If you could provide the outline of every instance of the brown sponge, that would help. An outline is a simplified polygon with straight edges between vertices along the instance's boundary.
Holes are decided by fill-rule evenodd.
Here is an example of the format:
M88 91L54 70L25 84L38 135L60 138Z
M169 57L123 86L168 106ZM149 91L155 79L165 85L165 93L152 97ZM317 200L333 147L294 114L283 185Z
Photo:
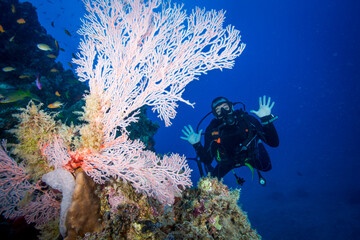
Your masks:
M63 240L68 240L75 239L79 236L83 237L87 232L98 232L102 230L101 221L102 218L100 214L100 201L99 197L95 194L96 187L96 183L82 170L78 170L76 174L76 178L75 187L72 199L72 203L68 211L65 224L67 229L67 237Z

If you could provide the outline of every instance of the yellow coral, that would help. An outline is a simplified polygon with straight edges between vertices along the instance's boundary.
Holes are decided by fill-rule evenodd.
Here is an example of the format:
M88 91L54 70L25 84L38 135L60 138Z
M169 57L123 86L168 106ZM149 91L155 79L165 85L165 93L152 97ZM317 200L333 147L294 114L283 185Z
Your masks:
M81 134L82 146L89 149L93 151L98 151L103 143L103 125L99 120L101 119L100 114L101 116L101 110L100 97L96 94L90 94L85 97L86 103L83 108L85 112L76 112L81 115L79 119L87 122L81 127L80 134Z
M59 121L55 121L54 118L57 114L49 114L40 109L43 104L36 105L34 102L30 101L26 108L20 109L22 111L18 114L13 115L19 120L19 124L13 129L9 131L18 138L18 143L11 145L12 149L11 152L21 159L25 161L25 167L28 174L35 180L40 179L42 175L52 170L51 169L47 162L46 158L41 155L40 144L43 144L53 140L55 135L61 135L66 145L78 145L74 132L78 130L74 126L70 127L63 124Z
M222 226L219 222L219 216L218 214L215 218L214 216L214 223L212 224L217 230L221 230Z
M46 240L53 239L57 239L60 237L59 224L59 217L58 217L54 220L52 220L36 228L40 230L40 234L38 237L39 240Z
M204 178L200 179L200 180L198 184L198 188L206 192L208 192L212 191L212 186L211 179L207 177L208 178Z

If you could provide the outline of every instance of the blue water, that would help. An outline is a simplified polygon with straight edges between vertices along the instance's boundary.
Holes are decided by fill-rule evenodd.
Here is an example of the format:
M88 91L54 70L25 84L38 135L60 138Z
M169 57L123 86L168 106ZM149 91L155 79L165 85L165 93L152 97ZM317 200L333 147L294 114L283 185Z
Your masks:
M358 137L360 133L359 117L360 113L360 76L359 25L360 1L320 0L288 1L270 0L184 0L185 8L190 10L196 6L219 10L226 10L226 25L231 24L241 31L243 40L247 45L243 54L237 59L234 69L221 71L215 70L188 85L184 94L184 98L196 103L195 109L180 103L177 116L171 127L165 128L163 122L156 136L156 150L163 153L176 152L191 157L196 154L190 145L179 138L184 125L190 124L196 126L199 120L209 111L212 99L218 96L224 96L233 101L244 101L248 110L258 109L258 97L264 95L271 96L276 103L272 113L280 117L275 123L280 139L280 146L274 149L268 148L274 169L262 175L267 179L267 186L263 187L258 184L256 175L251 181L251 173L249 169L240 169L236 172L247 180L241 191L240 203L249 216L252 225L267 240L288 239L292 240L323 239L360 239L360 188L356 178L360 167L360 150ZM71 52L77 52L78 38L75 32L80 24L79 18L84 14L81 2L73 0L33 0L32 3L37 6L40 22L59 42L66 50L58 59L65 63L71 60ZM228 173L223 182L236 188L234 176ZM195 164L191 162L194 184L199 179L199 173ZM70 37L64 33L65 28L74 35ZM53 20L56 27L50 26Z

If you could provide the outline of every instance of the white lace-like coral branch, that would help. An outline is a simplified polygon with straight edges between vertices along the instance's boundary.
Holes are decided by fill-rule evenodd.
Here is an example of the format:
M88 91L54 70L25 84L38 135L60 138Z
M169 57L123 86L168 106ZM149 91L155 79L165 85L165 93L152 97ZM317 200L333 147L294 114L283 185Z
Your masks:
M181 193L181 190L188 186L192 185L190 178L190 174L191 170L187 164L185 158L174 154L169 157L165 156L162 160L152 152L143 150L144 146L140 141L130 142L125 134L105 146L103 150L97 153L85 157L82 167L87 174L92 177L94 181L101 184L106 182L112 177L119 180L120 179L126 182L130 182L135 189L139 192L155 198L163 203L172 204L176 195Z
M32 186L28 181L28 176L26 175L24 167L20 164L19 166L14 159L8 156L6 149L5 142L2 142L2 146L0 146L0 211L5 218L10 218L18 216L22 214L22 212L18 210L18 204L22 199L25 196L26 192L30 190Z
M55 167L55 169L63 168L71 159L70 155L63 140L60 136L55 136L53 140L52 141L42 145L41 147L42 155L46 156L47 160L50 165Z
M119 127L124 129L130 122L127 117L135 110L144 105L149 105L165 122L167 126L171 124L170 120L174 118L178 100L193 105L182 98L182 94L187 84L196 79L198 75L203 74L213 69L233 68L235 58L241 54L245 46L240 41L240 33L231 26L223 28L224 12L207 11L196 8L189 17L180 5L171 6L164 4L160 8L161 0L96 0L92 1L84 0L88 13L79 32L83 37L80 46L80 53L74 63L78 64L77 73L81 81L89 81L90 89L90 94L97 94L101 99L101 120L104 127L105 141L112 141L115 137L114 131Z
M36 190L35 198L31 201L21 208L23 214L28 224L35 223L35 226L39 226L44 224L60 215L60 203L56 200L56 196L52 190L43 190L41 184L40 186L40 181L32 188L33 194Z

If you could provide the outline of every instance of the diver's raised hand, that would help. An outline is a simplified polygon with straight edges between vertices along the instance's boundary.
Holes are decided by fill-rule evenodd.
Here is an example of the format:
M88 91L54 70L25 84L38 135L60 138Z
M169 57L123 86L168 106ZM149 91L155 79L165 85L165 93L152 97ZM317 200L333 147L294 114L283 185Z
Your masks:
M191 144L193 145L199 142L200 142L202 130L199 131L199 133L195 133L191 125L187 125L189 126L184 126L184 130L183 128L182 133L186 136L181 136L180 138L187 141Z
M275 102L272 102L271 104L271 97L268 97L268 100L266 100L266 96L264 95L263 97L259 97L259 109L258 111L252 110L250 112L255 114L256 115L260 118L267 116L271 114L271 111L274 106Z

